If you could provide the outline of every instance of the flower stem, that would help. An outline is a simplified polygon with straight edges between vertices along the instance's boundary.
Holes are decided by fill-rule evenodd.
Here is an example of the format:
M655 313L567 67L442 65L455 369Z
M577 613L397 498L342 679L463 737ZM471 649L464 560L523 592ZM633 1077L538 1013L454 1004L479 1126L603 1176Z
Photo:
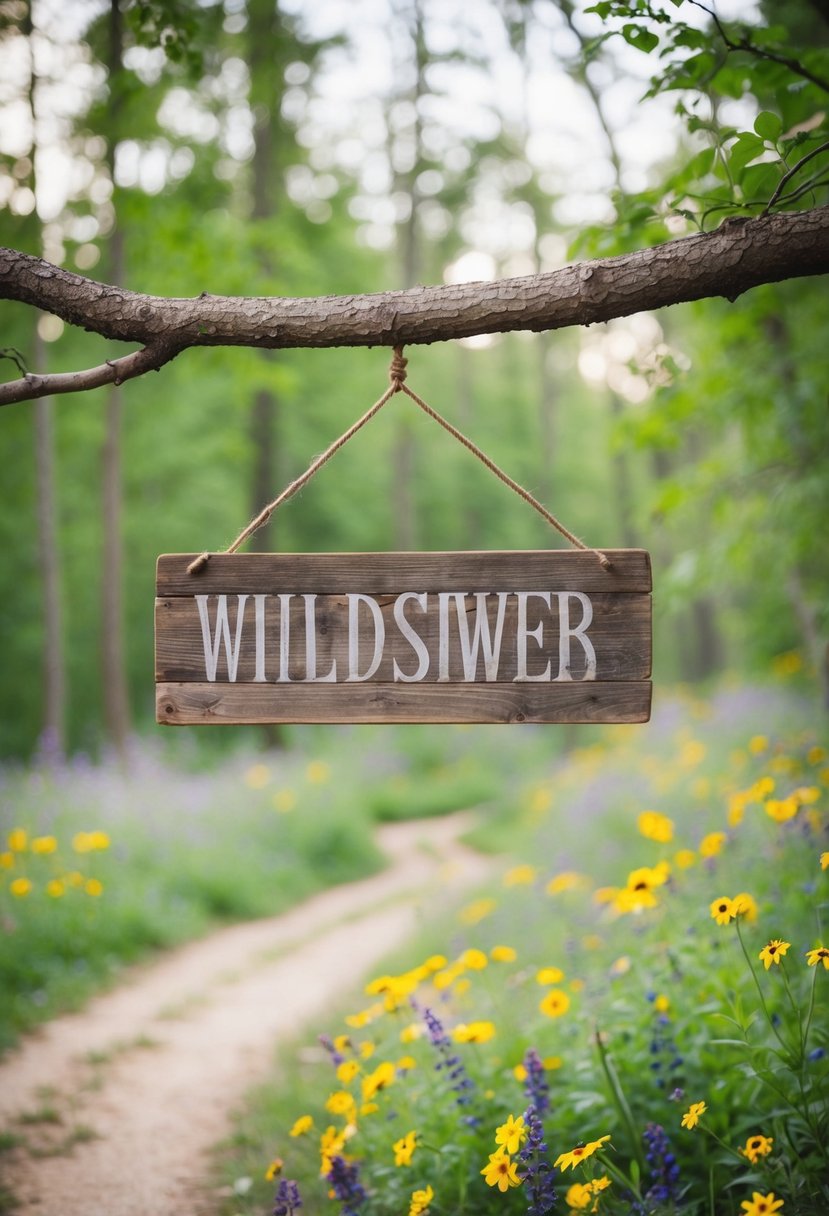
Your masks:
M790 1055L790 1047L781 1036L770 1015L763 992L743 939L739 917L735 921L738 940L756 988L764 1015L768 1024L787 1056Z
M632 1150L643 1173L645 1166L644 1156L641 1145L641 1138L637 1133L631 1110L623 1091L617 1074L603 1044L600 1031L597 1025L594 1036L600 1060L612 1097L626 1127L631 1140Z

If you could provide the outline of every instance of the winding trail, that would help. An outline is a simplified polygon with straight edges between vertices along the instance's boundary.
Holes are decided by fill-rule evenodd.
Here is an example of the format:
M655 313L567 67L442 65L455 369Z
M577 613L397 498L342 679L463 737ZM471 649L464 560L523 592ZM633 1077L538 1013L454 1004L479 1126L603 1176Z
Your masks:
M428 906L430 915L445 896L485 879L490 863L460 844L457 837L471 824L468 814L439 819L382 827L378 841L391 860L387 869L374 877L328 890L280 917L227 928L133 971L119 988L92 1001L82 1012L52 1020L0 1064L0 1125L21 1137L21 1144L3 1156L4 1184L16 1199L21 1213L66 1216L210 1216L218 1209L218 1195L209 1189L210 1150L229 1130L230 1112L262 1075L276 1043L300 1032L304 1023L346 992L412 931Z

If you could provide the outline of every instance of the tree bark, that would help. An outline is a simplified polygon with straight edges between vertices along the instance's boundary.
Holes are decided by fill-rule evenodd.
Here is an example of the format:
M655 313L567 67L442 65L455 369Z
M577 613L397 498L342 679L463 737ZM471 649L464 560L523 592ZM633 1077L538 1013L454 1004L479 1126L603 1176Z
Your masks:
M0 404L121 381L161 365L191 346L245 346L271 349L423 344L479 334L522 330L543 331L593 323L717 295L733 301L750 287L829 272L829 205L810 210L729 221L713 232L693 235L617 257L573 265L548 273L493 282L428 287L358 296L302 298L202 296L176 299L150 296L99 283L15 250L0 248L0 297L24 302L108 338L141 343L146 349L87 372L51 377L28 376L0 387Z

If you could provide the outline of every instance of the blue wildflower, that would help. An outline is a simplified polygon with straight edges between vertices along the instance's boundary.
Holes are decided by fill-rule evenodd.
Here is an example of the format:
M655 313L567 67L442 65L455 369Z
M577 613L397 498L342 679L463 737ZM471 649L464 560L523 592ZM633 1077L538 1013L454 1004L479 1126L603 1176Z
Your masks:
M643 1134L646 1147L645 1159L649 1167L651 1184L644 1197L647 1204L662 1204L676 1200L678 1194L679 1168L664 1129L656 1123L648 1123Z
M331 1158L331 1167L326 1177L331 1186L335 1198L342 1202L341 1216L358 1216L358 1210L366 1197L366 1191L359 1179L359 1166L355 1163L348 1163L343 1157L336 1155Z
M303 1206L297 1183L292 1180L281 1179L278 1186L272 1211L272 1216L293 1216Z
M556 1201L556 1195L553 1184L555 1171L548 1159L543 1127L537 1111L531 1104L523 1114L527 1137L519 1152L519 1172L529 1203L527 1210L533 1216L543 1216L552 1211Z
M450 1087L455 1094L455 1102L460 1107L468 1107L472 1102L472 1095L475 1089L475 1084L469 1076L460 1057L455 1051L451 1040L445 1031L443 1025L430 1008L423 1008L421 1012L429 1034L430 1041L440 1055L435 1067L436 1071L445 1070L449 1080ZM463 1121L470 1126L475 1126L480 1122L480 1118L474 1115L467 1115Z
M534 1048L528 1048L525 1054L523 1063L526 1074L524 1085L524 1092L540 1120L550 1110L549 1085L546 1079L543 1063L537 1052Z

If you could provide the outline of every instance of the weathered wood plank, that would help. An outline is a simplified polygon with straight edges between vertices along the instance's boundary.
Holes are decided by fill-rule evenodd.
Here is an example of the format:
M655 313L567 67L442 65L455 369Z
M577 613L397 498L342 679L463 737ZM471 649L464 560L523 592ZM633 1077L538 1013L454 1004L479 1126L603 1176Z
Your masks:
M157 686L157 721L171 725L246 723L408 723L431 722L456 723L538 723L645 722L650 718L651 684L647 682L593 682L564 684L498 684L412 685L330 684L321 697L319 685L278 685L188 684L162 683Z
M599 593L590 597L594 617L587 633L596 651L596 680L640 680L651 675L651 599L650 595ZM206 677L203 635L196 602L192 596L170 596L156 600L156 680L171 682L204 681ZM315 603L317 671L329 672L335 662L339 681L348 675L348 602L345 596L319 596ZM395 597L387 596L378 600L385 637L382 659L371 680L376 683L394 683L395 662L403 673L412 675L418 666L417 656L394 620ZM528 670L531 675L544 671L549 661L554 676L558 669L558 609L554 598L552 611L537 601L531 606L529 628L544 623L540 647L534 638L529 643ZM298 597L289 603L287 676L293 681L306 679L306 622L304 601ZM439 619L434 603L426 612L410 601L405 615L428 650L431 661L424 683L438 680ZM280 674L281 613L278 597L269 596L265 605L265 680L275 682ZM509 595L503 616L503 647L493 682L511 682L517 674L515 639L517 628L517 600ZM256 656L253 603L248 599L235 682L253 682L255 675ZM464 680L465 674L456 608L453 603L448 661L449 680ZM365 608L361 606L361 670L366 671L372 652L374 625ZM571 676L578 681L585 675L587 655L577 641L571 646ZM491 637L495 635L498 599L491 595L486 602ZM228 618L231 637L235 637L238 601L234 595L228 601ZM465 601L469 634L474 636L476 601L468 596ZM228 680L226 651L220 647L216 676L221 683ZM484 655L478 653L474 680L486 681ZM572 610L574 625L580 621L582 610L577 603ZM210 621L215 621L215 604L210 610Z
M606 550L613 567L606 571L593 552L564 550L491 551L415 553L267 554L213 555L200 573L188 576L187 568L196 554L160 555L157 567L157 595L162 596L191 596L198 593L275 593L288 590L297 593L341 594L355 590L371 594L391 594L406 590L424 592L453 588L466 591L491 591L539 588L554 591L649 593L652 588L650 556L646 550Z

